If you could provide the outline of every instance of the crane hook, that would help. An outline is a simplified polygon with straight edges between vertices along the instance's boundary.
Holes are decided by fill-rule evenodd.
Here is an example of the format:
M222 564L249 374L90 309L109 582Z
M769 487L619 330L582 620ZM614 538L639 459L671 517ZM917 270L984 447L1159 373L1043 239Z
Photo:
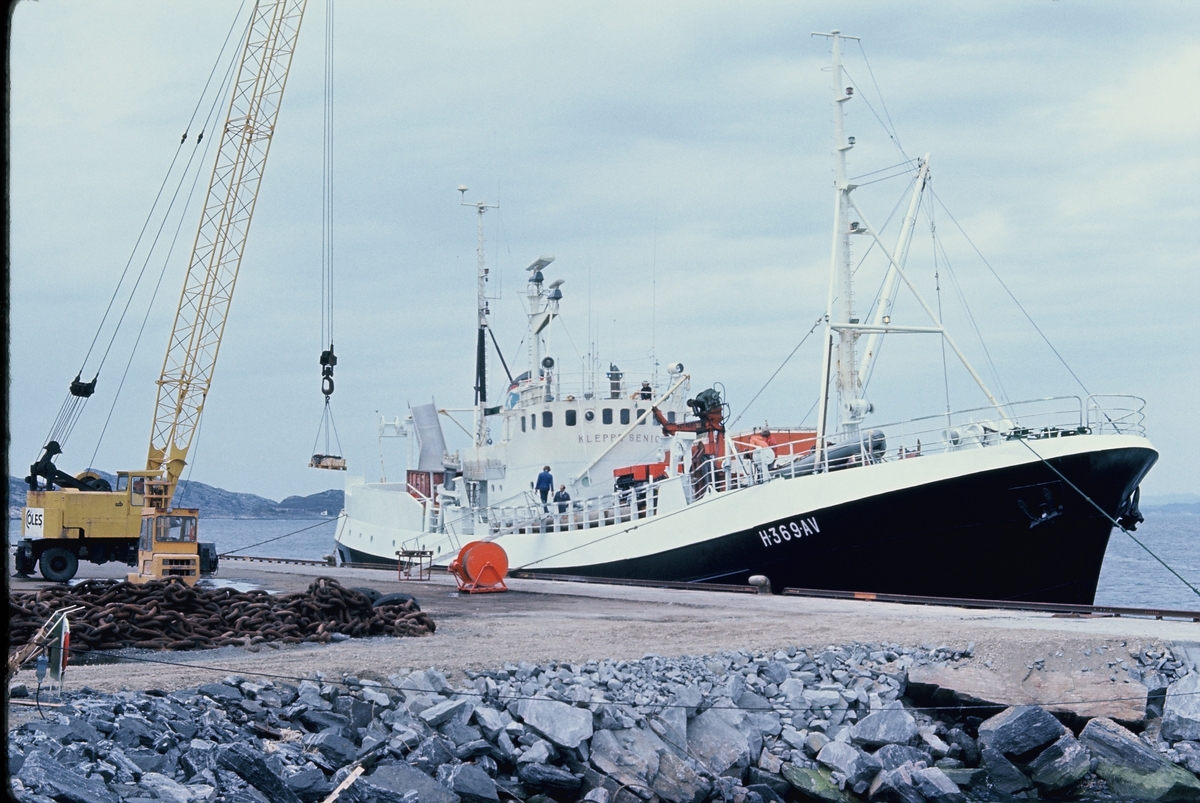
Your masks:
M333 344L331 342L330 348L322 352L320 359L320 364L322 367L322 391L327 400L334 393L334 384L333 377L334 367L337 363L337 359L334 353Z

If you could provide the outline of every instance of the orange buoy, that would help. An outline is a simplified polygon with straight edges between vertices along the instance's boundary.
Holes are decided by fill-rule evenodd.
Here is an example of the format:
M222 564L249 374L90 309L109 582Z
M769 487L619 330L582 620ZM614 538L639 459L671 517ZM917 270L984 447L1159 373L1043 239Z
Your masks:
M507 590L504 580L508 570L508 560L504 549L494 542L474 541L464 545L455 559L449 566L449 570L455 576L459 589L474 593L498 592Z

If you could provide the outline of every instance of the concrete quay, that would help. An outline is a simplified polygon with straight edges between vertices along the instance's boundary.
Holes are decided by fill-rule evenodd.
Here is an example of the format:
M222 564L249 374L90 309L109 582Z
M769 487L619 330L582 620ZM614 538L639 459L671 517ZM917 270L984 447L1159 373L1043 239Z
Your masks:
M912 680L961 691L966 698L1009 705L1036 703L1081 717L1106 716L1129 722L1146 702L1145 686L1129 680L1123 668L1137 663L1129 652L1197 641L1200 628L1192 622L1109 616L1080 617L1031 612L908 605L874 601L823 599L512 579L507 593L461 594L449 576L435 572L429 581L400 581L392 570L224 560L215 582L279 592L303 591L315 577L333 577L347 587L372 587L383 593L403 591L415 596L437 624L437 632L429 637L356 639L325 645L267 646L167 653L140 651L121 653L125 660L73 665L67 673L67 687L89 686L100 691L187 688L234 673L301 678L317 670L333 677L370 670L382 674L436 666L453 679L465 669L478 671L526 661L636 660L649 653L666 656L712 654L727 650L770 651L791 646L820 648L857 642L973 648L971 657L952 668L910 669ZM81 567L81 576L121 578L126 566ZM11 591L35 590L48 584L38 579L11 578ZM25 670L14 681L34 686L33 672Z

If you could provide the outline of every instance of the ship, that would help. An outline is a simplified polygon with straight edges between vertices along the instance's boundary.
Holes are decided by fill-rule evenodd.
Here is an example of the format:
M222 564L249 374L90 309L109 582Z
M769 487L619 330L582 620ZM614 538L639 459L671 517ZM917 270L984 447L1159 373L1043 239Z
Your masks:
M561 313L563 280L545 281L554 258L538 258L527 268L527 364L498 401L487 399L488 317L482 222L487 202L474 203L479 215L478 331L474 405L454 411L430 403L411 406L407 420L390 425L410 438L410 462L403 483L348 478L335 541L342 562L449 566L464 547L481 540L501 546L511 569L531 574L660 582L752 584L778 592L790 588L932 597L1091 604L1113 529L1134 529L1141 520L1138 486L1159 456L1145 434L1145 401L1133 395L1091 394L1008 401L991 392L904 267L930 170L929 156L912 160L907 213L894 242L886 242L856 202L846 160L855 140L844 133L844 106L855 98L845 81L840 49L846 36L836 31L821 35L831 40L835 191L830 288L823 323L823 356L815 427L760 427L728 433L729 407L717 385L692 394L691 375L680 362L642 378L594 360L579 373L564 373L556 360L556 323ZM878 424L865 389L884 337L938 336L977 384L985 405ZM883 282L870 311L855 312L851 241L868 243L886 260ZM472 415L471 446L450 452L440 424L457 413ZM905 287L926 315L912 325L891 320L897 295ZM556 479L549 499L537 491L535 478L548 467Z

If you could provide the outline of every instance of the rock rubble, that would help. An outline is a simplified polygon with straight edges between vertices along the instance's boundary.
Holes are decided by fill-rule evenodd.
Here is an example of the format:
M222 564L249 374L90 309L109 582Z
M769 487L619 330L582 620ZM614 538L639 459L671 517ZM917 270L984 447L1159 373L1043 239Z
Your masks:
M337 798L352 803L497 803L501 801L617 803L772 803L779 801L942 803L1034 797L1200 801L1200 722L1191 693L1197 674L1164 653L1140 655L1131 672L1164 677L1164 711L1139 735L1100 716L1075 733L1039 706L1011 707L982 718L953 707L922 708L906 696L908 669L921 662L962 663L972 649L852 644L821 649L787 649L768 654L740 652L670 658L648 655L639 660L507 665L491 671L468 672L457 686L435 669L300 680L232 676L190 690L101 693L85 689L64 694L59 708L10 732L7 748L14 789L22 801L170 801L181 803L272 801L311 803L324 799L359 766L365 770Z

